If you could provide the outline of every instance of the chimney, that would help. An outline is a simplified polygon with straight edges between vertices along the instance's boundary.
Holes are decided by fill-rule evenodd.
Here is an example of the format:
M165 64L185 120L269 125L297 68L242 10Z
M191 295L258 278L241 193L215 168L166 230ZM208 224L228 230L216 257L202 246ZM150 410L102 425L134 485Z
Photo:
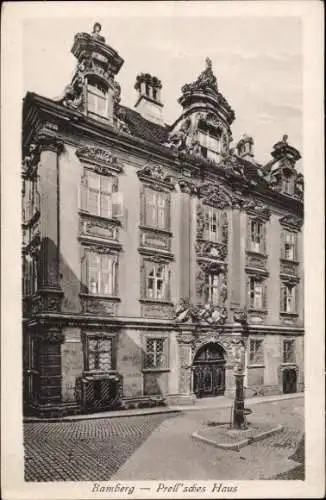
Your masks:
M253 151L253 146L254 142L252 137L251 137L246 134L244 134L239 141L237 145L237 149L238 155L239 156L246 159L250 161L253 157L254 156Z
M134 88L138 91L138 98L134 108L146 119L157 124L164 125L163 116L163 106L160 95L162 86L161 82L158 78L146 73L147 74L142 73L137 76Z

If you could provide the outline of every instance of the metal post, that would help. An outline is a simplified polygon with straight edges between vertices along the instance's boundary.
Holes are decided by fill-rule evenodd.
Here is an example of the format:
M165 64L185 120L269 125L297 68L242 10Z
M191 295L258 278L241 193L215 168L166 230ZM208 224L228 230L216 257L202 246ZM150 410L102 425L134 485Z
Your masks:
M245 311L238 311L234 313L234 321L241 323L242 327L241 338L235 339L235 364L234 368L235 384L235 390L234 409L232 423L232 428L237 429L246 429L247 427L244 409L244 387L245 365L245 347L246 343L245 338L248 337L248 328L247 315Z

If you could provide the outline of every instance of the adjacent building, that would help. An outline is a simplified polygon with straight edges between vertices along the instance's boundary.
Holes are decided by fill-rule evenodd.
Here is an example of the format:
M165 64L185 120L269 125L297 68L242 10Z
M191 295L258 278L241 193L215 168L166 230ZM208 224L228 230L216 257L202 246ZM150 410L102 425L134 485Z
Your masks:
M234 390L233 368L237 357L236 345L246 324L245 361L245 385L248 395L302 391L304 382L303 364L303 176L295 169L301 153L289 145L287 135L273 146L270 161L263 166L254 159L254 138L244 135L235 148L231 148L234 111L221 93L209 59L196 81L183 85L179 102L183 110L174 125L164 123L164 107L161 99L162 81L149 74L135 75L137 99L133 110L122 105L118 74L125 60L104 40L97 22L92 33L77 33L71 50L76 59L76 72L60 100L53 100L28 92L23 104L22 230L23 234L23 370L25 411L43 416L160 403L193 403L196 397L232 395Z

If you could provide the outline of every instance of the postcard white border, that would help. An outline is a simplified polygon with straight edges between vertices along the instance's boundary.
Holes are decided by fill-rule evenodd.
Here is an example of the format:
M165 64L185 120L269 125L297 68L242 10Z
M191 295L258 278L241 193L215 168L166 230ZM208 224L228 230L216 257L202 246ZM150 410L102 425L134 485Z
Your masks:
M1 103L2 107L1 122L2 128L1 141L2 181L1 202L2 224L2 276L1 285L2 297L1 334L2 456L2 493L5 500L43 499L122 498L117 495L91 494L92 483L63 482L59 483L24 483L23 474L21 377L21 313L20 200L15 193L20 193L21 102L16 96L21 96L22 74L22 26L24 19L52 17L62 18L77 17L92 19L111 16L120 17L185 16L191 18L198 16L198 2L77 2L8 2L3 4L1 39L2 58ZM305 375L306 386L305 401L306 435L306 481L225 481L226 484L238 484L238 493L213 495L208 494L179 496L175 494L167 498L286 498L323 497L325 472L324 427L324 358L325 352L324 329L324 145L323 110L323 50L324 44L323 5L320 1L200 2L200 15L221 18L231 16L299 16L303 21L304 47L304 130L303 159L306 190L305 195ZM141 496L134 494L132 498L166 498L155 494L152 488L157 482L141 482L150 487L150 491L142 491ZM201 485L207 482L197 480Z

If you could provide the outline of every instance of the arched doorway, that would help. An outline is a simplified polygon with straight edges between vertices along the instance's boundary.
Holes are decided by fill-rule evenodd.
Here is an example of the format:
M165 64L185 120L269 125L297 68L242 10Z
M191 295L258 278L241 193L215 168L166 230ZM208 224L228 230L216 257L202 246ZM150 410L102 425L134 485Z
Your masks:
M194 357L193 366L193 390L197 397L202 397L223 395L225 390L225 365L224 352L221 346L216 343L209 343L200 348Z

